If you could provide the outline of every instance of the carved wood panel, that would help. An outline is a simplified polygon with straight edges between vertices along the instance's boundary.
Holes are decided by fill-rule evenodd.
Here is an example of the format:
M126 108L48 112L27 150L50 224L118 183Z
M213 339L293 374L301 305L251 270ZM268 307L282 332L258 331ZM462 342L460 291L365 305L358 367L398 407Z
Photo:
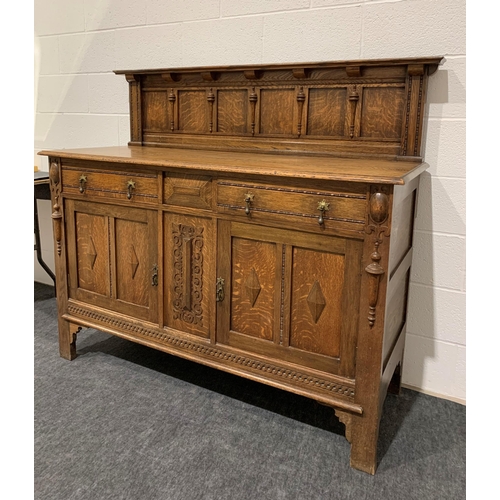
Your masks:
M331 89L325 88L311 88L309 91L309 107L307 129L307 135L331 136L336 137L344 136L346 113L346 88L335 88Z
M156 243L149 240L147 223L133 221L121 218L113 219L114 223L114 234L116 253L116 296L119 300L147 307L149 304L149 294L151 285L150 281L152 268L149 258L149 246Z
M403 114L405 103L405 93L403 87L365 87L362 93L361 118L361 128L360 133L361 137L369 138L388 139L399 140L402 132Z
M436 70L441 58L340 62L300 65L276 65L256 67L195 68L117 72L126 74L130 87L132 143L139 141L146 145L200 145L199 140L203 137L203 147L210 149L238 149L251 150L261 148L324 154L340 152L418 156L420 152L423 113L428 74ZM280 141L271 144L271 137L282 137Z
M177 215L178 214L164 214L164 252L165 280L164 321L165 325L186 332L204 337L209 337L212 330L211 324L212 320L210 309L213 302L214 267L214 238L213 221L207 218Z
M247 90L232 89L224 90L220 89L217 93L217 131L226 134L246 134L248 131L248 110L249 100Z
M68 245L68 260L70 291L70 297L150 321L157 321L157 289L152 284L153 267L157 264L157 226L155 218L155 212L148 210L95 203L89 201L67 200L66 204L69 216L66 220L66 226Z
M296 93L294 88L276 89L266 89L261 89L260 96L260 134L267 135L272 135L276 134L289 135L294 134L295 130L294 126L295 122L294 117L296 113L294 112L296 103Z
M207 96L205 90L180 90L178 93L178 131L198 133L207 133L209 130L209 117L207 101Z
M344 255L330 253L300 248L293 248L293 255L291 293L291 320L290 345L298 349L339 358L342 321L342 301L344 285Z
M143 93L143 125L144 131L151 132L161 132L169 130L172 117L170 106L168 106L168 94L166 90L164 91L149 91Z
M276 294L275 283L277 273L282 271L277 268L276 262L277 256L277 244L242 238L232 238L231 251L231 330L256 338L272 340L275 327L275 307L279 306L275 300Z
M75 217L77 276L77 287L100 295L109 296L109 257L108 234L108 221L106 217L100 215L90 214L82 212L76 212Z

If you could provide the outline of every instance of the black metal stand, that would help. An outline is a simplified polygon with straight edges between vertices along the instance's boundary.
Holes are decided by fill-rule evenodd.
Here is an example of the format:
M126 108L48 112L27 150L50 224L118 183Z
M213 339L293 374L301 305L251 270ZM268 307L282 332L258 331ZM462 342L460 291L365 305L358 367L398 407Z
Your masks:
M36 251L37 259L40 264L54 282L54 290L56 294L56 278L54 274L47 264L43 261L41 249L41 244L39 224L37 199L46 199L50 200L49 178L47 172L35 172L34 197L34 229L35 241L34 250Z

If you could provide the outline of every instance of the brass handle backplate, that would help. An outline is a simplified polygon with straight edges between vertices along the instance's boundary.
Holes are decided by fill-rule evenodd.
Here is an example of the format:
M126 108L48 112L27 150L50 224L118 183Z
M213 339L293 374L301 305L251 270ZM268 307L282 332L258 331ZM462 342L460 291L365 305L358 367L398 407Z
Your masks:
M224 279L219 277L216 281L216 301L221 303L224 299Z
M133 180L129 180L127 184L127 198L130 200L132 197L132 190L134 190L136 186L134 181Z
M152 279L152 286L156 287L157 285L158 287L158 266L155 264L153 267L152 272L153 270Z
M318 221L319 225L323 225L324 223L324 213L329 210L329 206L331 205L324 200L322 200L322 201L318 203L318 207L317 208L320 212L320 217L319 215Z
M80 193L84 193L86 184L87 182L87 177L83 174L82 174L79 179L79 183L80 185L79 189Z
M247 216L250 215L251 202L252 204L254 197L254 195L252 194L246 194L245 197L245 203L246 205L245 212Z

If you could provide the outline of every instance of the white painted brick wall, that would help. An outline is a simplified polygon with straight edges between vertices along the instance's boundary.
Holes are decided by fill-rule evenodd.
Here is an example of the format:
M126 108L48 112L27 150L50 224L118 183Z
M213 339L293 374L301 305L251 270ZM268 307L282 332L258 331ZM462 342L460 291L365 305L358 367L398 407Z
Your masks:
M205 0L148 0L141 2L134 0L35 0L35 40L39 47L35 131L35 151L44 148L65 148L125 144L129 141L128 96L125 78L113 74L111 70L181 66L245 64L442 55L446 60L430 80L426 110L428 124L424 131L424 156L430 167L422 181L414 241L415 245L408 316L408 336L403 379L407 385L448 398L465 401L465 251L466 103L465 80L465 0ZM40 210L44 259L53 266L53 251L49 202L42 202ZM50 279L35 262L35 280L50 283ZM47 170L46 158L35 157L36 164Z

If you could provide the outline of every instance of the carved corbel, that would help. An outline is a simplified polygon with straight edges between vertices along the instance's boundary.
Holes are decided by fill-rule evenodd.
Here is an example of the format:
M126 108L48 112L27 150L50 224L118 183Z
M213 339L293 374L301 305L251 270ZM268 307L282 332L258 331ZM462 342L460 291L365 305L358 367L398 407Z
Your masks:
M309 70L306 68L296 68L292 69L292 71L293 76L297 79L303 79L308 78L309 74Z
M245 70L244 73L245 78L248 79L253 80L260 79L261 77L261 72L257 70Z
M127 82L130 83L138 83L140 80L140 76L138 75L126 73L125 76Z
M361 67L359 66L348 66L344 69L346 69L346 72L349 77L360 77L361 75Z
M202 79L206 81L212 82L217 80L219 75L218 74L217 72L211 71L201 72Z
M62 239L62 216L60 202L61 189L60 170L60 159L52 159L49 170L49 180L53 203L53 211L51 217L53 221L53 228L56 245L57 255L60 256L62 251L61 241Z
M424 65L422 64L409 64L408 67L408 74L412 76L419 76L424 74Z
M369 300L368 322L371 329L374 325L376 320L376 308L379 296L379 285L382 277L386 271L380 264L381 256L379 252L379 247L383 241L382 236L388 237L390 234L389 226L385 224L389 216L389 196L384 192L384 188L372 190L372 192L369 203L369 208L365 230L366 234L374 234L374 249L370 256L372 262L368 265L365 269L369 276L368 294Z
M168 72L170 73L162 73L161 76L165 81L170 82L177 82L181 80L182 75L178 73Z

